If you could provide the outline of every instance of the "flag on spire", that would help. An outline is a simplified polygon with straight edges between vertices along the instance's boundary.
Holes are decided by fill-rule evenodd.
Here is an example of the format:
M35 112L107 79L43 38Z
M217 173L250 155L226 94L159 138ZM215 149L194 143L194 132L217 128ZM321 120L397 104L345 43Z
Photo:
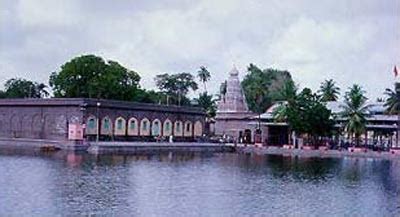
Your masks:
M393 73L394 71L394 76L397 77L398 75L398 73L396 65L394 67Z

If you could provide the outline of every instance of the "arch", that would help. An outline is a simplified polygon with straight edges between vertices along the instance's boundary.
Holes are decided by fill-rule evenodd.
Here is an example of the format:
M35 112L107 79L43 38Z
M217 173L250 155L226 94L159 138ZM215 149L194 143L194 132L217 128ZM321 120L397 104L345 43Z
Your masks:
M139 133L138 121L135 117L131 117L128 122L128 135L131 136L137 136Z
M32 118L32 126L31 131L33 135L33 138L41 138L42 134L43 127L43 123L44 121L41 115L39 114L35 114Z
M244 139L243 137L244 143L251 143L252 141L252 133L250 129L245 129L244 134Z
M145 118L143 118L140 123L140 135L143 136L149 136L150 134L150 123L149 119Z
M159 119L155 119L154 121L153 119L152 126L152 130L151 132L152 136L160 136L161 134L161 123Z
M86 135L96 135L97 133L97 128L98 130L97 123L98 122L96 117L92 115L88 117L86 121L86 125L85 132Z
M202 136L203 132L203 127L201 121L196 121L194 125L194 136L198 137Z
M103 118L101 122L101 127L100 134L105 135L111 135L112 133L112 123L111 119L107 116Z
M7 128L7 124L6 124L4 119L4 115L0 115L0 136L6 136ZM29 130L30 132L30 129Z
M174 136L183 136L183 125L182 121L175 121L174 126Z
M62 135L66 135L68 132L68 125L67 127L68 121L67 116L63 114L58 114L60 115L56 115L55 120L55 133L60 136ZM78 120L77 122L70 122L68 123L80 124Z
M164 122L163 127L163 136L168 136L172 135L172 122L168 119L167 118Z
M22 116L21 127L22 133L22 137L26 138L30 138L32 137L31 126L32 117L28 115L24 115ZM0 121L1 123L1 118ZM1 126L0 128L1 130Z
M18 114L15 114L11 116L10 121L10 130L12 138L15 138L20 136L21 130L21 120Z
M114 129L114 135L121 136L125 136L126 134L126 121L123 117L119 117L115 120Z
M190 137L192 136L192 132L193 128L192 123L191 121L186 121L184 127L184 136L186 137Z
M50 113L44 115L44 129L43 133L42 138L51 139L56 139L57 137L57 125L56 118L60 115Z

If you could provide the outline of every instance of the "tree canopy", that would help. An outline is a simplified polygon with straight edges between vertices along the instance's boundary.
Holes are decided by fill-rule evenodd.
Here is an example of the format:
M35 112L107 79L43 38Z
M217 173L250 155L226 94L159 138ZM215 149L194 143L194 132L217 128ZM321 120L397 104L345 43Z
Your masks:
M46 91L47 86L43 83L39 83L24 79L20 78L14 78L7 80L4 86L5 86L5 91L1 91L0 96L0 98L43 98L49 96L49 94L47 90Z
M293 81L289 72L269 68L262 70L255 65L251 63L248 68L248 73L243 80L241 84L250 110L254 112L261 113L265 111L274 101L281 100L280 92L283 88L284 84L289 81Z
M366 103L367 101L367 97L365 97L365 91L358 85L354 84L345 94L345 104L346 105L342 106L343 112L340 114L347 120L345 127L346 132L350 135L354 134L356 141L356 145L359 145L359 138L364 131L365 133L367 120L366 121L368 107Z
M138 93L140 77L137 73L124 67L115 61L105 61L100 57L93 55L84 55L73 59L61 66L61 71L51 73L49 84L53 88L55 97L81 97L98 98L124 100L131 100L136 101L135 97Z
M393 90L389 88L386 89L385 94L387 97L385 104L385 105L387 109L387 113L392 114L400 114L400 83L395 83L395 90Z
M207 92L207 88L206 83L210 80L211 76L210 72L209 72L205 66L201 66L199 70L197 75L200 81L203 83L204 87L204 91Z
M320 86L320 88L318 92L320 94L322 102L333 101L337 101L338 97L340 93L340 88L336 86L336 82L331 79L327 80L325 80Z
M330 135L332 132L334 124L332 117L331 111L322 103L318 94L312 92L309 88L305 88L299 93L297 93L297 88L294 83L289 81L284 86L280 94L282 97L286 97L286 101L279 106L274 112L274 118L278 121L286 121L289 125L290 129L300 135L306 135L310 143L316 145L318 144L318 138Z
M156 85L160 91L164 92L171 98L168 100L174 104L183 105L187 103L186 100L187 100L186 96L190 90L194 91L198 89L198 86L194 79L193 75L188 73L184 73L172 74L165 73L155 76Z
M200 93L198 98L195 98L195 100L198 106L204 109L208 117L215 117L217 108L216 101L216 99L214 99L213 95L206 93L208 92L202 92L204 93Z

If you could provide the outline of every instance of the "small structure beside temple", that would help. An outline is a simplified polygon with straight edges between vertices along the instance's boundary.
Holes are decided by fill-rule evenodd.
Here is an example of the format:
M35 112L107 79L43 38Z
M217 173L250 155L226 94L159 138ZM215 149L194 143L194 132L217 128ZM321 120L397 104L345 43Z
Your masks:
M255 127L249 126L248 124L251 120L251 119L255 114L249 111L244 93L240 83L239 76L239 71L234 67L229 73L229 77L227 81L227 89L226 93L218 103L215 121L215 132L217 135L221 135L240 143L250 143L254 141Z

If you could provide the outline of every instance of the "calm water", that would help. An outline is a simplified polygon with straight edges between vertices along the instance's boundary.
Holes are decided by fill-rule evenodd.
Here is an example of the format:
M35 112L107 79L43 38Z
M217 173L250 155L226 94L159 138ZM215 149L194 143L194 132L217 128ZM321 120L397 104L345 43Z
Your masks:
M273 156L251 156L231 154L221 154L210 156L202 156L190 154L175 156L108 156L96 157L89 155L82 155L59 153L48 155L0 153L0 216L33 216L86 215L91 214L105 216L239 216L247 215L322 216L400 216L400 163L382 160L354 159L303 159Z

